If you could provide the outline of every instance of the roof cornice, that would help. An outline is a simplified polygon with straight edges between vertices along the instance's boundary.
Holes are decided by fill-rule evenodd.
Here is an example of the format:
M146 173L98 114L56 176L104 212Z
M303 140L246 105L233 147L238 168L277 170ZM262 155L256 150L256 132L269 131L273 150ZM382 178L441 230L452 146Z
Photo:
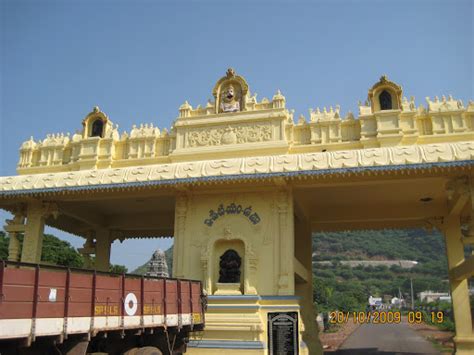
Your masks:
M102 169L27 175L0 177L0 197L51 192L121 189L148 186L161 186L183 184L192 184L209 181L261 179L277 177L288 177L308 175L329 175L370 171L377 173L405 169L420 169L438 167L474 166L474 141L390 147L328 152L263 156L175 163L110 169Z

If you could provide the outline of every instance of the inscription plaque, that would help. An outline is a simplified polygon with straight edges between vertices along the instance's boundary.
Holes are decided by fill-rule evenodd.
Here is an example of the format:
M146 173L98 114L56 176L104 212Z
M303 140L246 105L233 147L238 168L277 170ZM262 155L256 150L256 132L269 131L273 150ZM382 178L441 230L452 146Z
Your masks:
M275 312L273 313L268 313L268 337L269 355L298 355L299 351L298 316L298 312Z

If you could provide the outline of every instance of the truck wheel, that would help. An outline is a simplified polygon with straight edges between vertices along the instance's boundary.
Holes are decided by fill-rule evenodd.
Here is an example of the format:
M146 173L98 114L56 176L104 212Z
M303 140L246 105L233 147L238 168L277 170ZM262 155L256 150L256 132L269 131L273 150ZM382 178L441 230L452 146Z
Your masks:
M124 353L124 355L163 355L163 354L158 348L150 346L145 346L147 347L135 348L131 349Z
M138 350L136 354L137 355L163 355L163 354L159 349L155 347L147 346L148 347L143 347Z

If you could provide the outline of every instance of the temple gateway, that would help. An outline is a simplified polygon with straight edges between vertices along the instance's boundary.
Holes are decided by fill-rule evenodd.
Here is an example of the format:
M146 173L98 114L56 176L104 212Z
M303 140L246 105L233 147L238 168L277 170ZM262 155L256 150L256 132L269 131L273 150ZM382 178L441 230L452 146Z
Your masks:
M173 276L202 280L209 299L206 328L201 339L191 339L189 353L195 354L262 354L321 354L312 298L312 273L311 236L312 232L386 228L433 227L443 232L446 240L456 331L457 354L472 354L474 343L467 279L473 274L474 257L464 258L464 245L474 243L474 178L474 102L464 103L449 96L425 100L427 104L416 106L414 98L405 98L401 87L384 76L368 90L367 102L359 104L358 118L351 113L342 117L339 106L311 109L308 116L295 120L280 90L270 99L258 100L245 79L229 69L213 88L213 100L193 108L187 101L180 107L178 116L169 130L148 124L133 127L130 132L119 133L118 128L97 106L82 120L82 129L74 134L52 134L41 140L30 139L21 145L17 176L0 177L0 206L15 216L6 222L5 229L10 237L9 260L36 263L40 261L44 225L48 225L85 239L81 254L90 259L90 267L105 271L109 269L111 243L116 239L174 237ZM18 233L24 233L23 248L19 248Z

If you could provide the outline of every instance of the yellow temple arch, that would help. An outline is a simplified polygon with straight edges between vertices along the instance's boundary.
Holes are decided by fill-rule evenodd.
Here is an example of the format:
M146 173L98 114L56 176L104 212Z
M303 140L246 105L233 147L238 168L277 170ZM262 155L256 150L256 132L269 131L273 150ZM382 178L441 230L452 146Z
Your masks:
M204 337L190 341L190 354L217 354L224 350L231 354L271 354L273 318L282 316L294 321L296 339L290 342L300 354L321 354L322 350L319 342L312 296L311 233L319 231L434 226L443 232L446 242L455 321L457 355L474 352L474 339L468 293L468 279L474 272L474 257L464 258L464 244L474 244L474 102L466 104L449 96L425 100L427 105L416 106L414 98L405 98L401 87L384 76L369 89L367 103L359 103L358 118L351 113L342 118L339 106L311 109L307 120L303 115L295 121L280 90L270 99L259 100L252 94L245 79L230 68L213 89L214 100L194 109L187 101L180 107L178 116L168 131L146 123L121 134L108 116L97 107L84 119L83 129L73 135L49 135L43 140L30 139L21 146L17 176L0 177L0 207L15 215L4 226L10 237L9 260L39 263L44 225L48 225L84 238L83 255L95 255L97 270L108 270L111 242L128 238L174 237L173 276L202 280L210 299ZM17 234L24 233L25 241L20 251Z

